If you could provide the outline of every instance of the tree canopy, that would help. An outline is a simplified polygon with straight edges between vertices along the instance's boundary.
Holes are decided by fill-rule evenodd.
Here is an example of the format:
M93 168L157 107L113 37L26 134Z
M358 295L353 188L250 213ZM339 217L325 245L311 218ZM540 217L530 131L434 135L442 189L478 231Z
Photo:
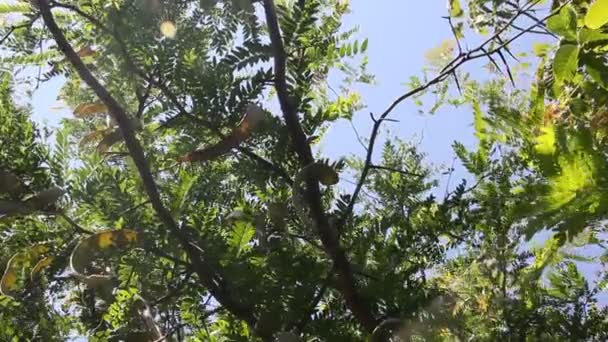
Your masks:
M343 0L33 0L0 2L0 154L0 339L6 341L257 341L608 341L608 310L600 297L608 283L605 270L608 172L608 0L449 0L444 19L454 36L427 54L427 66L407 81L408 88L382 111L366 107L366 99L355 90L357 84L374 84L374 76L367 69L368 39L356 40L356 29L342 25L350 3ZM443 191L438 182L440 172L415 143L382 130L397 116L394 110L407 101L415 102L428 116L447 106L463 108L472 117L476 147L454 142L452 148L470 177ZM63 80L59 98L74 114L53 131L31 120L31 108L16 101L15 88L31 93L56 77ZM361 139L367 153L328 159L320 145L330 127L369 110L371 134ZM512 46L527 38L539 41L517 53ZM601 266L598 275L580 269L583 262ZM328 77L338 74L341 80L338 91L328 85ZM466 66L481 66L482 80Z

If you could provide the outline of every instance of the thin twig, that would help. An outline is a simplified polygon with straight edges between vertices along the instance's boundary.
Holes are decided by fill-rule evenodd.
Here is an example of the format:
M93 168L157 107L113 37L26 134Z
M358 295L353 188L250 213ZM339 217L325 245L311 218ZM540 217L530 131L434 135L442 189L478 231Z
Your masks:
M11 26L5 35L0 38L0 45L1 45L17 30L23 28L29 27L41 16L37 15L27 22L19 25L15 25Z
M455 72L461 65L474 60L494 54L503 49L528 31L522 31L493 49L485 51L487 45L498 38L517 18L540 1L534 0L518 12L504 27L500 29L476 48L466 53L460 54L457 56L442 69L440 73L426 83L415 88L400 96L389 105L387 109L383 112L379 119L374 119L374 123L368 145L368 150L363 168L357 185L351 197L351 200L338 223L339 227L345 224L349 216L351 215L359 195L371 168L374 148L381 126L382 121L388 117L398 105L407 99L420 93L426 90L430 87L442 81L451 74ZM533 29L546 20L555 15L565 6L571 1L566 1L559 7L541 20L528 27L528 30Z
M352 120L349 120L349 122L360 145L367 151L367 147L364 143L357 129Z
M544 23L539 20L538 18L531 14L527 11L522 14L540 25L538 26L541 27L545 32L547 34L551 35L554 39L559 39L559 37L547 29ZM511 1L506 1L506 4L518 10L520 9L518 4L516 4Z
M152 303L152 306L156 306L161 303L173 297L180 295L180 294L183 289L187 284L193 273L191 270L187 270L184 279L176 286L172 289L166 294L156 300Z
M183 116L195 121L221 138L225 137L221 130L210 123L189 112L180 102L175 94L174 95L167 85L154 79L148 75L135 64L130 56L125 42L113 31L107 27L92 15L86 13L76 6L68 4L61 3L54 1L54 6L70 10L87 20L100 30L111 36L117 42L123 56L129 68L133 70L138 76L161 91L165 96L177 109L179 113L175 116L167 120L164 125L168 125L173 121ZM286 170L266 159L258 155L251 150L245 147L238 147L237 150L249 158L258 162L274 172L283 179L290 185L294 182Z
M454 25L452 19L452 17L448 15L449 16L445 17L448 21L448 23L450 27L455 40L456 40L459 54L460 56L463 52L463 50L462 45L458 36L458 33L455 26Z
M329 287L329 282L332 276L327 276L323 283L321 287L305 311L300 321L295 325L295 329L298 333L302 333L306 326L310 320L318 305L325 295L327 290Z
M377 165L370 165L371 169L375 169L382 170L399 173L406 176L425 177L425 175L409 171L385 166Z
M66 221L73 227L74 227L76 231L80 233L90 235L95 233L84 228L78 224L71 218L66 214L64 212L60 212L59 211L58 216L62 218Z

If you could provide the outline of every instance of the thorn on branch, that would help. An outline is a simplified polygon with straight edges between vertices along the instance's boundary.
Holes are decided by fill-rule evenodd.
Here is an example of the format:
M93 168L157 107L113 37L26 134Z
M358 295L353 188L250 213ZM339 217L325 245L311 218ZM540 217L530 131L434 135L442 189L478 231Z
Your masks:
M515 83L514 78L511 71L510 67L507 62L505 57L501 50L498 50L497 52L502 61L505 65L506 70L508 74L510 80L513 86L515 87Z
M456 71L453 71L452 74L454 78L455 82L456 85L460 95L464 94L463 93L459 80L458 75L457 77Z
M458 33L455 26L454 25L451 16L450 16L443 17L448 20L448 23L451 29L453 35L456 41L459 53L458 54L459 56L463 54L463 50L462 45L458 36Z
M378 123L378 122L373 113L371 112L369 113L370 117L374 123Z

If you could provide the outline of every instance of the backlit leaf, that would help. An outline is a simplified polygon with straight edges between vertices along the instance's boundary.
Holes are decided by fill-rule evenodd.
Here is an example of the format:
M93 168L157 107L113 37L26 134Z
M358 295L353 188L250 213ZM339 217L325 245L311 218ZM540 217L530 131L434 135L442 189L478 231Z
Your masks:
M541 134L536 139L536 143L534 147L536 152L542 155L551 155L555 153L556 149L556 135L554 126L550 125L546 125L548 126L541 127Z
M455 18L461 17L463 15L463 11L459 0L450 0L449 5L450 17Z
M26 3L10 3L2 2L4 3L0 3L0 14L19 13L21 13L30 12L32 9L30 5Z
M107 283L108 276L104 274L87 274L86 270L90 263L99 258L110 255L117 252L122 252L137 245L140 241L140 236L137 231L128 229L122 229L118 230L112 230L100 232L90 236L79 242L72 252L70 258L70 269L75 276L91 285L97 286L97 280L103 284Z
M194 151L178 158L178 161L183 162L198 162L209 161L219 157L227 153L232 149L238 146L250 136L253 130L265 117L265 113L262 108L254 104L248 104L245 115L242 118L237 127L234 128L231 134L227 136L217 143L208 147Z
M572 44L565 44L560 47L555 56L553 65L556 84L561 84L564 82L573 78L577 70L578 66L578 60L579 50L577 46Z
M608 23L608 0L596 0L590 7L584 20L586 26L592 29L597 29Z
M243 252L249 249L249 244L251 240L255 234L255 229L253 225L248 222L244 221L235 221L233 229L229 236L228 241L229 245L236 251L236 256L238 256Z
M75 117L80 118L84 118L89 117L94 115L108 112L107 106L101 102L94 102L92 103L84 103L79 105L75 108L73 113Z
M553 16L549 19L547 23L547 27L554 33L563 37L569 40L576 40L577 36L577 28L576 23L577 19L575 10L569 5L562 8L558 14Z

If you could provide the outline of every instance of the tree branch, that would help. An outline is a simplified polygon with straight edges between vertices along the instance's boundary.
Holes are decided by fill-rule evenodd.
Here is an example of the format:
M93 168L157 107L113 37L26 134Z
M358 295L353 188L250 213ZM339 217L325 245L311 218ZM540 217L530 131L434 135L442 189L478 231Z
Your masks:
M338 227L342 227L351 215L360 193L365 183L367 177L373 165L372 160L375 144L382 124L398 105L407 99L424 91L430 87L444 80L456 71L462 65L470 61L496 54L524 34L537 27L551 17L558 13L560 9L571 1L567 1L548 15L514 36L494 49L486 50L486 47L492 42L499 39L501 34L510 27L515 20L539 2L539 0L532 0L523 8L518 11L505 25L477 47L469 52L460 54L445 66L440 73L426 83L415 88L400 96L390 104L378 119L372 118L374 122L368 145L364 166L350 201L342 216L338 222Z
M408 176L420 177L421 178L425 176L422 174L417 173L399 169L385 166L377 165L371 165L370 168L373 169L382 170L386 171L399 173L403 175Z
M252 308L244 305L233 298L222 280L217 277L218 273L202 260L198 252L191 242L187 232L180 229L162 202L158 189L151 173L142 147L136 137L127 114L122 107L97 79L93 76L69 43L54 19L48 0L38 0L39 7L46 26L52 34L59 48L76 70L82 79L95 93L103 103L107 106L110 113L118 124L125 143L140 175L144 188L159 219L180 242L191 261L200 281L207 287L212 295L225 307L232 312L235 316L253 326L255 325L255 319Z
M2 45L14 32L15 31L22 28L30 27L39 17L39 15L37 15L30 19L29 21L22 24L16 25L11 26L7 32L0 39L0 45Z
M166 84L155 79L149 76L139 67L135 63L130 56L126 43L110 29L93 16L83 11L76 6L69 4L65 4L54 1L54 6L66 9L72 11L88 21L100 30L111 36L117 43L128 67L138 76L161 91L164 95L177 109L179 113L168 120L174 120L179 116L184 116L189 118L204 127L208 129L222 139L226 137L217 127L187 111L185 107L180 102L177 97L169 88ZM246 147L239 146L236 149L244 155L261 164L285 180L290 186L293 182L289 173L283 168L260 156L250 149Z
M346 254L340 245L339 239L336 228L329 224L323 208L318 180L310 178L306 182L306 191L305 195L310 208L311 215L326 252L330 257L337 274L338 289L344 297L347 305L361 325L371 334L376 325L376 321L370 308L357 291L356 282L351 265L347 258ZM286 78L286 66L287 58L279 27L274 0L264 0L263 4L274 57L274 65L275 87L284 119L295 150L302 166L310 165L314 160L307 138L301 126L293 98L291 98Z
M324 280L324 281L321 287L307 308L304 315L300 321L295 325L295 330L300 333L302 333L309 322L316 309L318 304L322 300L325 295L328 288L329 282L331 275Z

